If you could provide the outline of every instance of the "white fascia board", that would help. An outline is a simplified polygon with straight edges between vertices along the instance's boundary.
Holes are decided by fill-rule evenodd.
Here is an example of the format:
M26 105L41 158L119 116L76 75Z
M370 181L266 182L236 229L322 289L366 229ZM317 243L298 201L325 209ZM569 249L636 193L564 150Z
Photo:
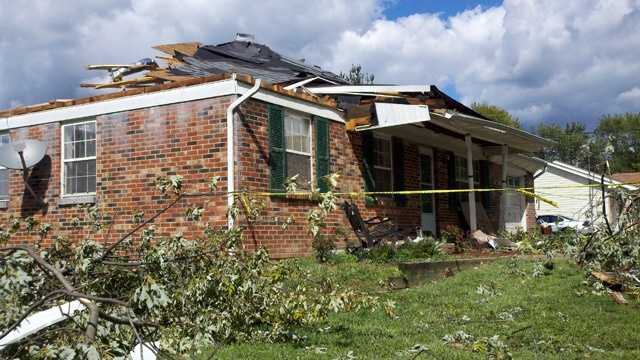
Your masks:
M283 88L286 90L292 90L296 88L304 85L315 80L319 79L319 77L312 77L292 84L285 87Z
M90 103L70 106L8 117L0 120L0 131L57 122L73 120L119 112L172 104L230 95L240 95L249 90L251 86L230 79L220 81L171 89L150 93L146 93ZM339 122L344 122L341 111L328 108L261 89L253 98L316 115Z
M9 117L7 123L0 129L9 129L77 119L125 111L184 102L197 100L234 94L235 88L235 80L225 80L221 81L177 88L150 93L146 93L90 103L70 106Z
M252 97L252 98L291 109L325 118L331 120L344 123L343 112L339 110L300 100L294 99L288 96L262 89ZM242 94L250 89L251 85L238 82L238 93Z
M431 91L429 85L343 85L337 86L313 87L307 87L307 90L313 93L320 94L345 94L350 93L354 94L361 93L424 93Z

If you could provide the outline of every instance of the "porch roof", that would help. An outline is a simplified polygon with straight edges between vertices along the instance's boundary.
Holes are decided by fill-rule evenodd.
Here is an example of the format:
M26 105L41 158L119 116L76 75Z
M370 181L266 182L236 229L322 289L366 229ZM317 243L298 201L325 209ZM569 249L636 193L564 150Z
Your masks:
M526 153L533 153L541 150L546 146L551 146L553 142L533 134L492 121L455 111L449 110L444 111L440 109L432 112L427 105L415 105L375 102L375 120L369 125L355 127L356 132L395 127L399 130L416 131L416 126L427 128L437 127L450 133L462 136L469 134L475 139L492 145L506 145L513 149Z

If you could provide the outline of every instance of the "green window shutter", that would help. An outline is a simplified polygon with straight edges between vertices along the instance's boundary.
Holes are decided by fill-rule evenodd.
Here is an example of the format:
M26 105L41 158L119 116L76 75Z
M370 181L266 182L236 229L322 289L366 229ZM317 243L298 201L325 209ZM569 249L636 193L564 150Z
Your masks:
M373 134L369 131L365 131L360 133L361 138L362 142L362 157L363 169L362 173L364 178L365 191L370 192L375 191L375 182L373 176L373 172L375 163L374 150L374 143ZM375 199L370 196L366 196L365 201L366 205L372 205L375 203Z
M285 145L284 122L284 113L282 108L278 106L270 104L268 110L269 117L268 121L269 127L269 157L270 179L270 191L283 191L286 174L286 158Z
M316 131L316 175L318 188L322 193L330 190L325 178L330 172L330 155L329 132L329 124L328 120L320 117L315 117L314 119Z
M404 162L404 148L402 139L397 137L393 137L391 142L392 146L393 176L393 191L405 191ZM406 195L399 195L397 194L393 196L395 201L398 206L405 206L407 201Z

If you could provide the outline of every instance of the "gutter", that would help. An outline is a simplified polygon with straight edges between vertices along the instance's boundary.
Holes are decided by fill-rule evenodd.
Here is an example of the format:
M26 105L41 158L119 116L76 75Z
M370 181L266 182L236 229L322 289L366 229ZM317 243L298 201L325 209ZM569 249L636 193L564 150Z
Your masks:
M547 170L547 164L545 164L543 169L539 172L533 176L533 180L537 179L539 177L544 174Z
M227 200L228 206L228 210L232 207L234 202L235 182L234 135L234 110L240 105L260 90L261 83L261 79L256 79L253 87L241 96L231 103L227 109L226 115L227 135L227 188L228 196ZM230 211L228 213L228 228L231 229L234 225L234 220ZM235 81L235 74L233 74L233 79L237 88L237 81Z

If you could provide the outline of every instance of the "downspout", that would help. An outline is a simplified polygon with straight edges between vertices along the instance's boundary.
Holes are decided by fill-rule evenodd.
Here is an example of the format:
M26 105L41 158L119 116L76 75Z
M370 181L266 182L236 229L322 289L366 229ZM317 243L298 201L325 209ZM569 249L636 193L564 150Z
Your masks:
M232 208L234 201L235 183L234 140L234 110L245 101L256 93L260 89L261 83L261 79L255 79L254 86L241 96L231 103L227 109L226 115L227 135L227 197L228 209ZM228 228L231 229L234 225L234 220L229 211L228 216ZM233 80L237 81L234 73Z
M538 173L534 175L533 176L533 180L537 179L539 177L544 174L547 170L547 165L545 164L542 170Z

